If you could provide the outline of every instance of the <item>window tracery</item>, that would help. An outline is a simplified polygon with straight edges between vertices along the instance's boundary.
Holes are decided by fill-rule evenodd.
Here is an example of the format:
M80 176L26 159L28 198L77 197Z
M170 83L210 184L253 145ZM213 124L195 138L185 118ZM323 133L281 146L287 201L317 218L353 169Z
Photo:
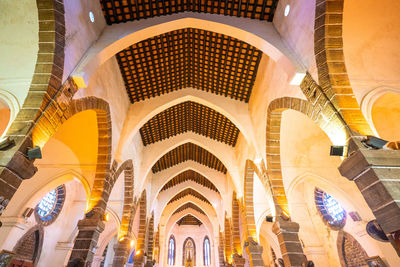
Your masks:
M40 200L35 209L35 217L38 222L39 223L46 226L50 224L55 221L61 210L64 203L65 197L65 186L61 185L47 193L44 197Z
M332 228L337 230L343 228L346 222L346 212L337 200L330 195L318 188L315 188L314 194L316 207L322 218L325 223Z
M173 236L171 236L169 240L168 251L168 264L172 266L173 265L175 265L175 240Z
M204 261L204 265L207 266L211 265L211 251L209 238L206 236L204 240L203 249Z

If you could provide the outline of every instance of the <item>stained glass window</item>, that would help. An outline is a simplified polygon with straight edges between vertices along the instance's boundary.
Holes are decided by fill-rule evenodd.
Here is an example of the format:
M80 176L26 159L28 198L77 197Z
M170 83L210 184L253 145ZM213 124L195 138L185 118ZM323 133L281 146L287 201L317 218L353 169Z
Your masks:
M209 237L205 237L204 243L203 246L204 263L205 266L209 266L211 263L211 255L210 242L208 238Z
M55 220L61 210L64 202L65 196L65 187L66 186L62 185L52 190L45 195L39 202L36 207L35 212L35 216L39 223L46 225L48 225Z
M175 240L173 236L171 236L169 240L168 253L168 264L170 265L174 265L175 263Z
M340 203L330 195L318 188L315 188L315 201L317 208L325 223L335 229L339 229L343 228L346 222L346 212L340 204Z

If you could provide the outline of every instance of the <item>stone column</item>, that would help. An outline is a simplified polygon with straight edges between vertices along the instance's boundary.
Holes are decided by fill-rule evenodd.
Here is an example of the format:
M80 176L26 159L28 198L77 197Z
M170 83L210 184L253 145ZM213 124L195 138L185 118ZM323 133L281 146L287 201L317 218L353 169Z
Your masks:
M259 267L257 266L263 267L264 265L262 258L263 247L258 244L251 236L250 238L249 236L248 241L245 242L245 249L249 257L250 265L252 267Z
M244 267L245 263L245 258L241 257L243 256L236 253L233 256L233 266L236 267Z
M349 156L344 160L339 168L340 173L348 179L355 182L365 200L375 216L379 224L387 235L391 235L400 230L400 150L395 150L373 149L366 147L361 141L366 137L351 137L349 141ZM400 255L398 246L394 245L397 252Z
M101 233L104 229L105 225L101 218L100 214L95 213L89 217L88 216L84 219L78 222L78 232L71 255L69 261L70 263L74 259L81 258L88 266L92 263L95 252L97 245L98 239Z
M129 256L130 246L130 240L126 238L122 241L117 241L119 242L114 245L114 255L112 267L124 267L125 263L126 263Z
M295 222L290 221L286 221L279 216L277 216L272 228L273 232L277 235L283 260L284 260L285 267L300 267L306 260L298 235L299 228L299 224Z
M147 257L143 255L143 250L139 255L135 255L134 260L134 267L144 267L145 262Z

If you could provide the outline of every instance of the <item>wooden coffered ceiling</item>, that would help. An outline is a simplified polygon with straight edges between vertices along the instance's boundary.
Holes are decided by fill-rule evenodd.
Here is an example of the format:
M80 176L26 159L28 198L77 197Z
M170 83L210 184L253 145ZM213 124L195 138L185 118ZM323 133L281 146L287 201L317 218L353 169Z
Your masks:
M163 156L153 165L152 170L153 173L156 173L173 166L188 160L192 160L221 172L225 174L227 173L227 169L220 160L211 153L199 146L192 143L186 143L179 146L170 151Z
M169 204L182 198L186 197L187 195L191 195L206 203L211 205L211 203L202 195L196 191L190 188L189 188L180 192L173 197L168 203Z
M202 222L198 219L192 215L190 214L189 214L185 216L178 221L177 222L177 223L179 226L184 225L198 225L198 226L202 225Z
M227 118L223 115L208 107L191 101L187 101L171 107L156 115L140 128L140 132L144 146L169 138L169 137L190 131L230 145L235 147L239 133L239 129Z
M178 213L187 209L191 209L195 210L200 213L204 215L206 215L204 211L196 205L190 202L188 203L187 203L179 207L173 214L173 215Z
M240 40L218 33L192 28L185 28L163 34L138 42L116 54L119 65L131 103L142 101L146 99L189 87L225 96L248 103L253 86L262 54L260 50Z
M278 0L100 0L102 8L107 24L111 25L111 24L137 20L159 16L172 14L186 11L202 13L221 14L230 16L243 17L262 20L272 21L273 19Z
M202 175L197 172L193 170L187 170L179 174L166 183L161 190L162 191L166 190L175 186L181 183L183 183L187 181L193 181L205 187L218 193L219 193L218 189L216 188L214 184Z

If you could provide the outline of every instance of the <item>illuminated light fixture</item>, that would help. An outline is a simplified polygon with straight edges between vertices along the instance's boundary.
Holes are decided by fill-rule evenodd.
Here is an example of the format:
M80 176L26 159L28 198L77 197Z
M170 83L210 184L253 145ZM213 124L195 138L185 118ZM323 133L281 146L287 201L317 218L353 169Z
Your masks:
M90 21L93 23L95 20L94 15L92 11L90 11L89 14Z
M15 141L11 139L8 137L1 139L0 142L0 150L5 150L14 146L15 146Z
M130 247L133 248L134 246L134 240L131 240L130 243Z
M288 5L290 4L286 5L284 11L284 15L285 17L289 15L290 11L290 5Z
M42 155L41 150L39 146L36 146L33 148L28 149L27 153L27 157L31 160L36 159L41 159L42 157Z
M124 236L120 238L119 241L121 242L125 240L125 236Z
M290 216L289 215L286 211L282 210L282 218L287 221L288 219L289 221Z
M259 164L262 162L262 157L257 157L254 159L254 163L258 165Z
M266 222L273 222L273 216L266 216Z
M107 212L104 216L104 220L107 222L108 222L110 218L110 214L108 213Z
M340 156L342 157L344 153L344 146L331 146L330 149L330 156Z
M139 255L141 252L139 249L136 253L136 255Z
M296 86L300 85L306 74L307 73L301 73L297 72L292 79L290 83L290 85L298 85Z

